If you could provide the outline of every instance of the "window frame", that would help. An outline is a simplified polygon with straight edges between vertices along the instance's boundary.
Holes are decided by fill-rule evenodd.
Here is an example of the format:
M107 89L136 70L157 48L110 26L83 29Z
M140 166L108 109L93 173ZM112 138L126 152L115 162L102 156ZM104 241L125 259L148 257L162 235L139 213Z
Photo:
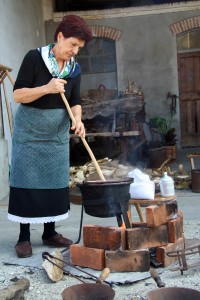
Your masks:
M76 58L77 58L77 62L79 62L81 66L82 72L82 74L87 74L108 73L115 72L117 71L116 60L116 49L115 40L103 37L94 37L91 42L88 42L83 49L80 50ZM109 64L110 60L112 62L110 66ZM91 49L92 45L96 46Z

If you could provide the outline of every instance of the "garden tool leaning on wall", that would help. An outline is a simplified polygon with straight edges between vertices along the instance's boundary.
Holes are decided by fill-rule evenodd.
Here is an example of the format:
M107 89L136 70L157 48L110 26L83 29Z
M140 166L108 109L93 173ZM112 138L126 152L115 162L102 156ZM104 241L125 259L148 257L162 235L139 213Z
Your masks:
M0 64L0 84L2 84L3 88L5 101L7 114L9 123L10 133L12 137L12 120L10 108L8 101L8 99L5 85L4 81L7 76L10 81L12 85L14 85L14 81L11 76L9 72L13 70L10 68ZM1 101L1 105L2 121L4 127L3 109L3 105Z

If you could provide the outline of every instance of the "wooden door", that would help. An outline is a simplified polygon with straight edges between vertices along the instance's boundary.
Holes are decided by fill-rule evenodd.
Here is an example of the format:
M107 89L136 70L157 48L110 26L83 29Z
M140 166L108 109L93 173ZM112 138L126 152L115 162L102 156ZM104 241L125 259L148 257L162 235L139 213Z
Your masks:
M178 62L179 84L179 89L180 111L180 116L181 138L181 147L196 147L200 146L200 52L191 52L189 53L182 53L178 54Z

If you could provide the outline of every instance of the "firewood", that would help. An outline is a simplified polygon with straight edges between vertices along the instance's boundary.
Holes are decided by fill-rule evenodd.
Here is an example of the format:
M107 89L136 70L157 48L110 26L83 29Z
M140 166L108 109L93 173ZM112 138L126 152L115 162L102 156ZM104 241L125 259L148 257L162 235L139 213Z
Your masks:
M14 284L10 285L7 287L1 290L0 291L0 300L9 300L14 299L19 300L23 300L24 298L23 293L24 295L25 290L26 290L29 288L30 284L29 280L25 278L21 278L16 282Z
M98 174L95 166L93 162L87 162L86 164L82 166L78 166L70 167L70 176L69 185L70 189L71 189L75 188L77 183L81 183L85 181L99 180ZM120 165L118 161L113 161L107 157L105 157L105 158L97 160L98 163L104 176L105 176L107 180L115 178L115 179L118 178L127 177L128 172L132 169L130 166L122 165L121 163Z
M47 260L44 260L44 262L42 264L43 267L47 273L48 277L54 282L57 282L62 279L63 275L63 270L64 264L63 257L61 253L57 248L52 254L54 257L55 258L51 258L51 262Z

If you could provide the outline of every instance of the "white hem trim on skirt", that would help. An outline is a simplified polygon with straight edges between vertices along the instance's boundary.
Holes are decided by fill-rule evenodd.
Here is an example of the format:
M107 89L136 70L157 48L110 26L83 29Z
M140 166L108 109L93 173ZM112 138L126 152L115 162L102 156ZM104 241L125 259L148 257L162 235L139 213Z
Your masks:
M13 215L8 213L8 220L20 223L27 224L27 223L34 224L46 223L51 222L55 222L63 220L69 217L69 212L66 212L68 213L62 215L56 216L43 217L37 218L26 218Z

